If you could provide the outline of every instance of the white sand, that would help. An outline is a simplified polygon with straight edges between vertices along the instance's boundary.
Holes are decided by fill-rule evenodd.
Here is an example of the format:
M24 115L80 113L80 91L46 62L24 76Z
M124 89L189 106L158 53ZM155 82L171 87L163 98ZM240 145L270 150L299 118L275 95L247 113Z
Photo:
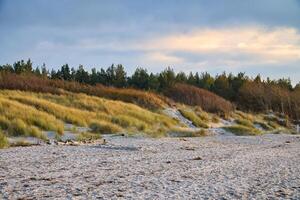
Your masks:
M291 199L300 199L300 137L285 135L267 135L259 137L245 137L223 136L200 138L188 138L184 140L176 138L153 139L141 138L107 137L108 145L94 146L38 146L0 150L0 199L15 199L19 198L28 199L270 199L274 198Z

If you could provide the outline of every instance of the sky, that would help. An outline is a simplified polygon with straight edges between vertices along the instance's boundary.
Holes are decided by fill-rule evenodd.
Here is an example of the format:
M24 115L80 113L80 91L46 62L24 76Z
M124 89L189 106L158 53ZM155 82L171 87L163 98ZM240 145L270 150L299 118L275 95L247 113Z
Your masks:
M220 74L224 71L233 73L244 72L253 77L259 74L264 78L269 77L275 79L283 77L290 77L294 85L300 81L300 0L136 0L12 0L0 0L0 64L12 63L18 60L31 58L35 66L46 63L47 67L57 69L66 63L75 68L81 63L88 69L105 67L121 63L130 74L138 67L142 67L151 72L160 72L169 65L177 72L202 72L206 71L214 75Z

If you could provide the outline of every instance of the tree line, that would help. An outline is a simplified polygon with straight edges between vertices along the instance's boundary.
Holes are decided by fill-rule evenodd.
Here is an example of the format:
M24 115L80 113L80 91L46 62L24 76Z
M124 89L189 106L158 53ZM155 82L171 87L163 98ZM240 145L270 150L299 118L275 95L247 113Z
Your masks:
M78 82L91 85L95 85L99 84L121 88L134 88L162 93L176 84L185 84L190 85L210 91L236 104L238 108L249 111L263 111L272 110L290 115L291 117L299 119L300 115L300 83L293 87L289 78L283 78L276 80L272 80L269 78L263 81L259 74L254 78L249 77L244 73L239 73L236 75L224 73L214 76L206 72L198 73L199 72L187 74L183 72L175 73L173 69L169 67L159 73L152 73L143 68L137 68L131 76L127 75L123 65L119 64L100 69L92 68L90 72L85 69L82 64L77 68L70 68L68 64L63 65L57 70L48 70L45 64L40 67L34 67L30 59L26 61L22 60L16 62L12 65L8 64L0 66L0 71L20 74L24 74L28 73L47 78Z

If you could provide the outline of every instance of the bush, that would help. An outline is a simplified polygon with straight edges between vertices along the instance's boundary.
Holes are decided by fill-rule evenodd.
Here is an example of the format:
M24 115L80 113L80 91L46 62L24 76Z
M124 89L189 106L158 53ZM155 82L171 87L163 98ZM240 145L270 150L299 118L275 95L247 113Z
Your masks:
M204 89L197 88L197 87L185 84L175 84L175 85L167 89L164 93L166 96L178 102L193 106L199 106L204 110L208 112L218 113L223 115L228 113L234 110L234 108L232 104L221 97L215 94Z

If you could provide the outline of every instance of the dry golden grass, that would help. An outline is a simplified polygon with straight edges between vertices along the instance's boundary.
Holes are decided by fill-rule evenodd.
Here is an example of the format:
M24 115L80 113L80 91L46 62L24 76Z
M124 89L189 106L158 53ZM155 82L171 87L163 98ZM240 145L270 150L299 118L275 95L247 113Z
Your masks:
M0 131L0 149L4 148L9 147L9 144L7 139L5 135L3 134L1 128Z
M58 95L46 93L37 93L6 90L0 91L0 113L4 113L0 118L0 126L11 131L8 131L15 136L17 131L20 135L39 135L37 131L44 130L53 130L63 133L64 123L70 123L77 126L90 127L92 132L104 134L123 132L142 132L148 134L155 135L156 129L160 135L171 127L176 126L177 122L169 117L157 112L150 111L133 104L121 102L121 101L110 100L84 94L77 94L68 92ZM19 119L18 123L14 122L14 128L8 128L12 126L9 120L14 118Z
M61 121L55 118L55 117L44 112L42 112L30 106L19 103L10 99L4 98L2 94L0 96L0 115L1 113L0 121L0 125L3 130L5 130L9 128L11 123L15 120L19 119L23 121L20 123L25 123L25 125L38 127L44 130L50 130L55 131L61 134L63 133L64 125ZM31 128L34 129L36 128Z
M204 121L193 111L189 109L186 109L182 108L178 110L180 111L180 113L186 118L190 120L196 127L207 128L209 128L208 124Z
M235 126L224 127L224 129L234 134L239 136L250 135L258 135L263 133L260 130L241 125L233 125Z

